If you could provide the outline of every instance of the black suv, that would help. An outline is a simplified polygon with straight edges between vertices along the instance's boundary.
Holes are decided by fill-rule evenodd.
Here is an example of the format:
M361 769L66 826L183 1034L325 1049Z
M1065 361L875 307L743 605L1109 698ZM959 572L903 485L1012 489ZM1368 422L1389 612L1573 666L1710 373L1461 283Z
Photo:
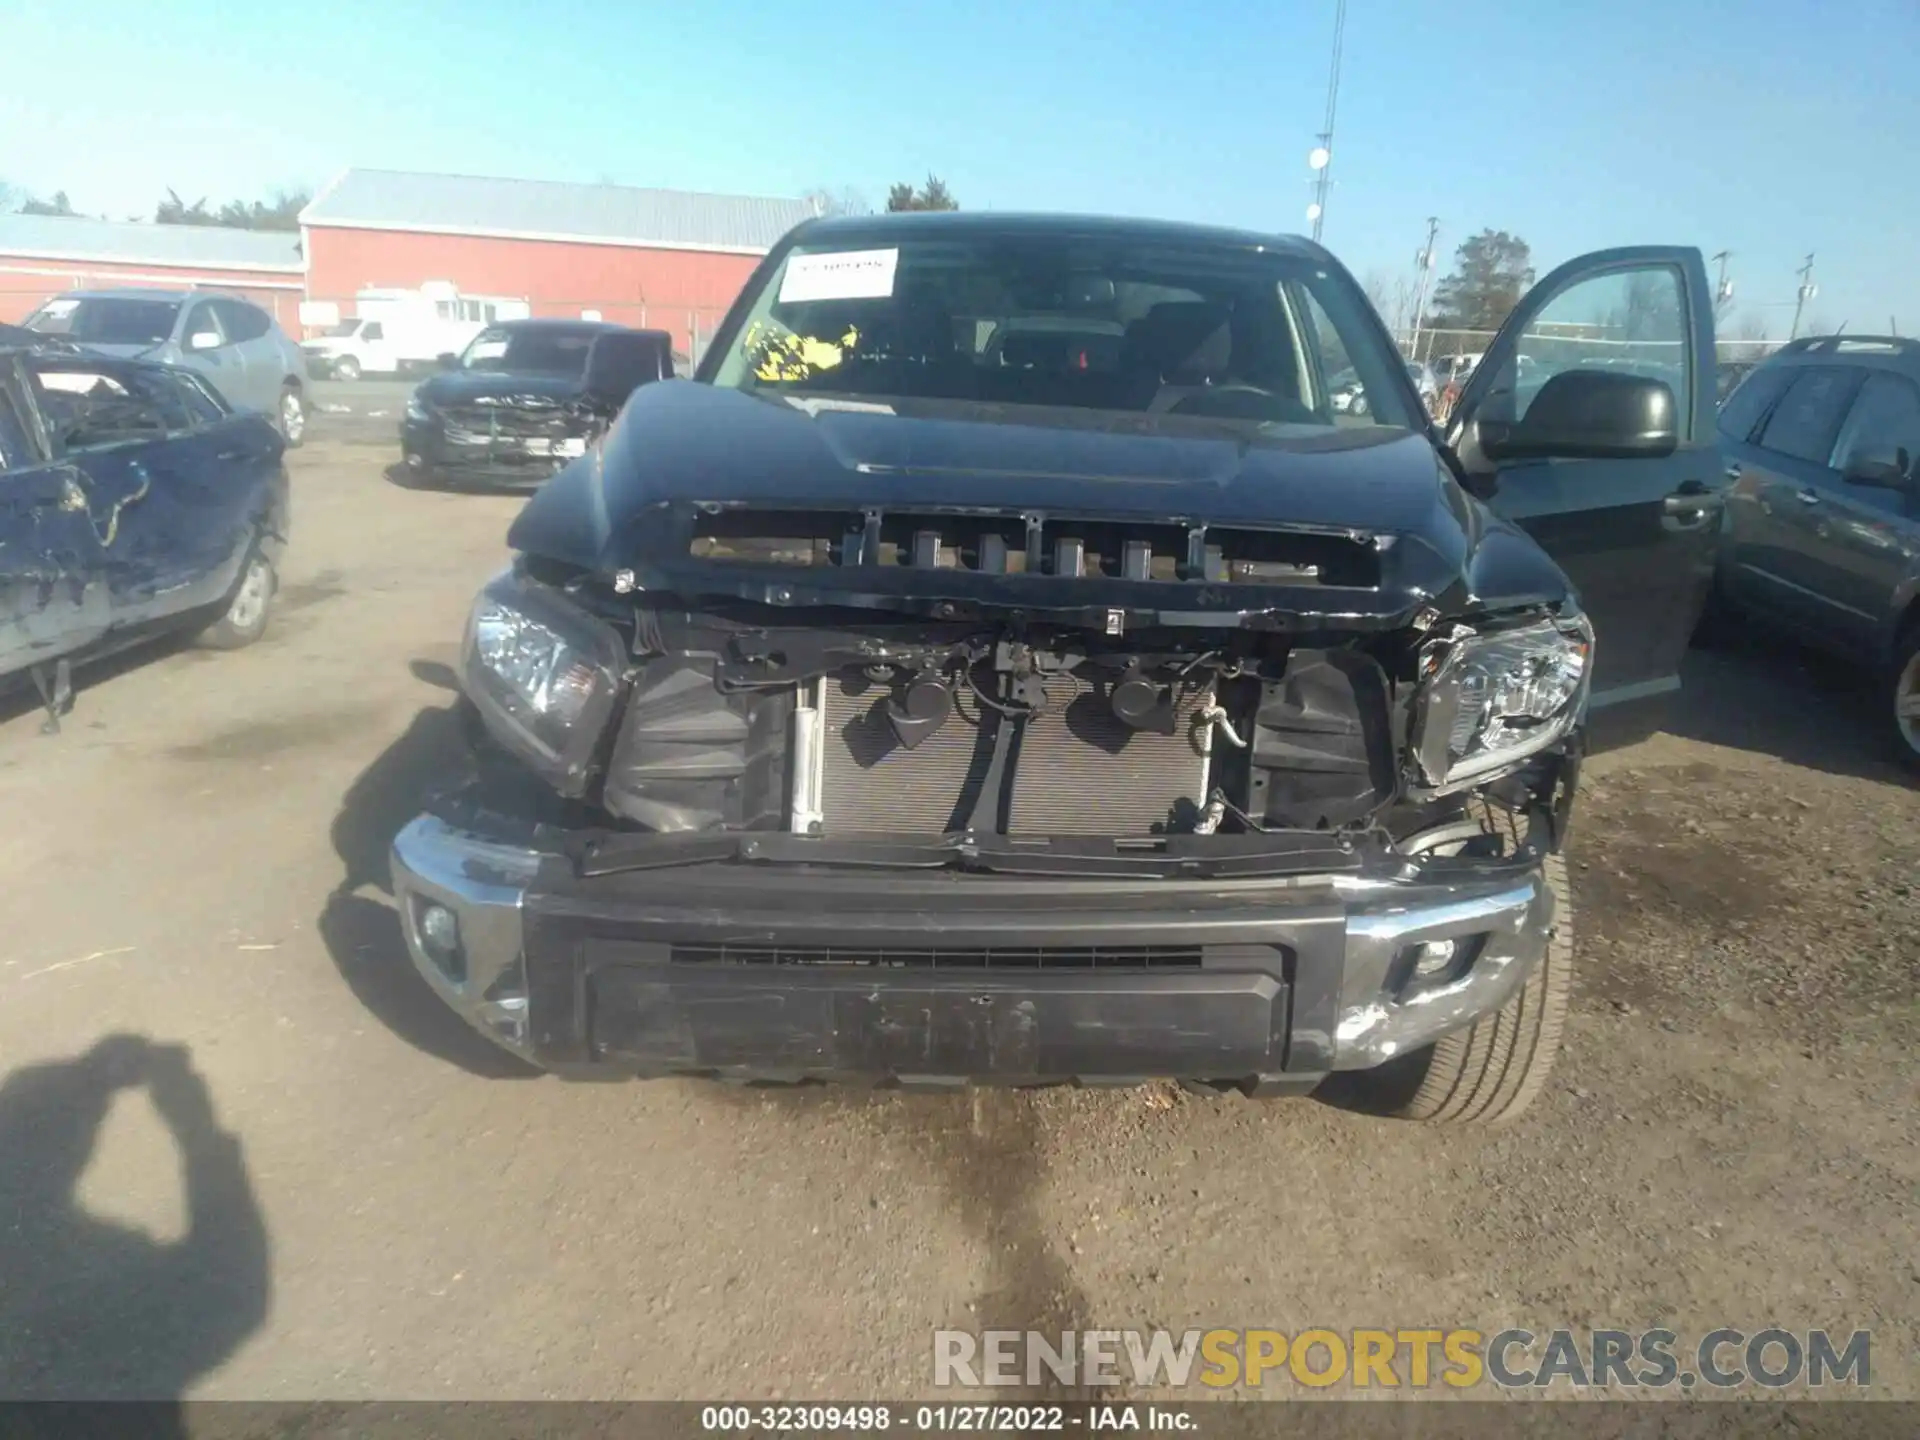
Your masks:
M1779 628L1813 645L1875 668L1885 677L1885 710L1898 751L1908 763L1920 766L1920 468L1920 341L1894 337L1819 337L1795 341L1755 370L1728 398L1718 418L1730 487L1715 596L1723 606Z

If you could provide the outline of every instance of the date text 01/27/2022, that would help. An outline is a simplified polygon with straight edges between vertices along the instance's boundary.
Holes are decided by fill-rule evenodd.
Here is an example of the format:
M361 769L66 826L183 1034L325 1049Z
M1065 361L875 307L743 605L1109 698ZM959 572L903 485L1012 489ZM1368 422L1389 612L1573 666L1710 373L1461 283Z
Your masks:
M1197 1428L1194 1417L1186 1407L1119 1403L1081 1405L925 1404L916 1405L876 1403L851 1405L713 1405L701 1409L700 1428L703 1433L777 1432L870 1435L897 1431L915 1433L1107 1433L1133 1431L1190 1432Z

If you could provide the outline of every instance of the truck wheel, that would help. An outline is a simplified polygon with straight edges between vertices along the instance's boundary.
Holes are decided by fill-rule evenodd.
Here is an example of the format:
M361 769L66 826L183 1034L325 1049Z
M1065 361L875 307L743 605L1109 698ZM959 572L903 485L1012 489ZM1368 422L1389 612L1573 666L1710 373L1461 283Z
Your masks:
M1544 875L1555 901L1555 916L1545 953L1518 995L1498 1011L1420 1051L1371 1071L1351 1072L1337 1077L1357 1108L1391 1117L1445 1124L1499 1125L1521 1116L1543 1090L1560 1048L1572 984L1574 921L1565 857L1552 853L1544 859Z
M303 440L306 421L306 410L302 393L296 384L289 382L282 389L278 419L278 427L288 449L299 448Z
M1909 768L1920 769L1920 625L1912 625L1905 633L1896 647L1894 658L1890 666L1891 681L1888 687L1896 753Z
M1362 394L1355 397L1351 406L1351 413L1356 416L1361 417L1368 415L1370 408L1369 403L1363 393Z
M359 362L351 355L337 357L332 366L332 378L347 382L357 381L362 374Z
M256 548L250 550L223 614L196 637L197 644L211 649L232 650L243 648L260 639L267 627L273 600L278 588L277 574L271 562Z

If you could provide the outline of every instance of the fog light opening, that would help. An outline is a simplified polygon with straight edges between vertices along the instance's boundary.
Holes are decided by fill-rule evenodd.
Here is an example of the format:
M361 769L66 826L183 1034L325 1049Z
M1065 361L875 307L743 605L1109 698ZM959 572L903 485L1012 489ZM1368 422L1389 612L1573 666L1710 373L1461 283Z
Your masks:
M1415 947L1413 973L1416 978L1429 979L1450 969L1453 965L1460 947L1453 939L1425 942Z
M1442 988L1463 978L1473 967L1483 947L1485 935L1468 935L1410 943L1399 951L1390 972L1389 991L1404 1001L1420 994Z
M466 960L457 916L449 907L430 901L417 901L414 922L415 933L422 951L443 974L456 983L464 982L466 974Z

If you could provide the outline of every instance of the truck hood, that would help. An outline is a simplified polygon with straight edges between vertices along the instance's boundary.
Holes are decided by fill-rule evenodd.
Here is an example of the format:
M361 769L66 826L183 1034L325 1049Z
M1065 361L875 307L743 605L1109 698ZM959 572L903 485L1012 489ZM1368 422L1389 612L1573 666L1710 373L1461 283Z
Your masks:
M416 391L418 398L433 406L508 405L554 405L581 398L584 392L584 377L536 373L515 373L484 371L452 371L438 373L423 381Z
M725 596L778 605L866 605L944 615L1007 608L1109 624L1257 624L1290 628L1334 621L1360 629L1402 624L1426 603L1468 609L1487 593L1556 602L1568 593L1564 578L1528 538L1491 515L1457 488L1426 434L1381 428L1262 427L1181 417L949 403L773 399L688 381L662 381L637 391L603 445L559 473L532 498L508 533L512 548L607 575L632 588ZM1050 557L1054 537L1087 522L1158 535L1275 533L1366 554L1366 584L1124 580L1115 575L993 574L909 564L710 564L688 552L704 517L731 511L864 517L867 525L966 523L965 517L1013 517Z

